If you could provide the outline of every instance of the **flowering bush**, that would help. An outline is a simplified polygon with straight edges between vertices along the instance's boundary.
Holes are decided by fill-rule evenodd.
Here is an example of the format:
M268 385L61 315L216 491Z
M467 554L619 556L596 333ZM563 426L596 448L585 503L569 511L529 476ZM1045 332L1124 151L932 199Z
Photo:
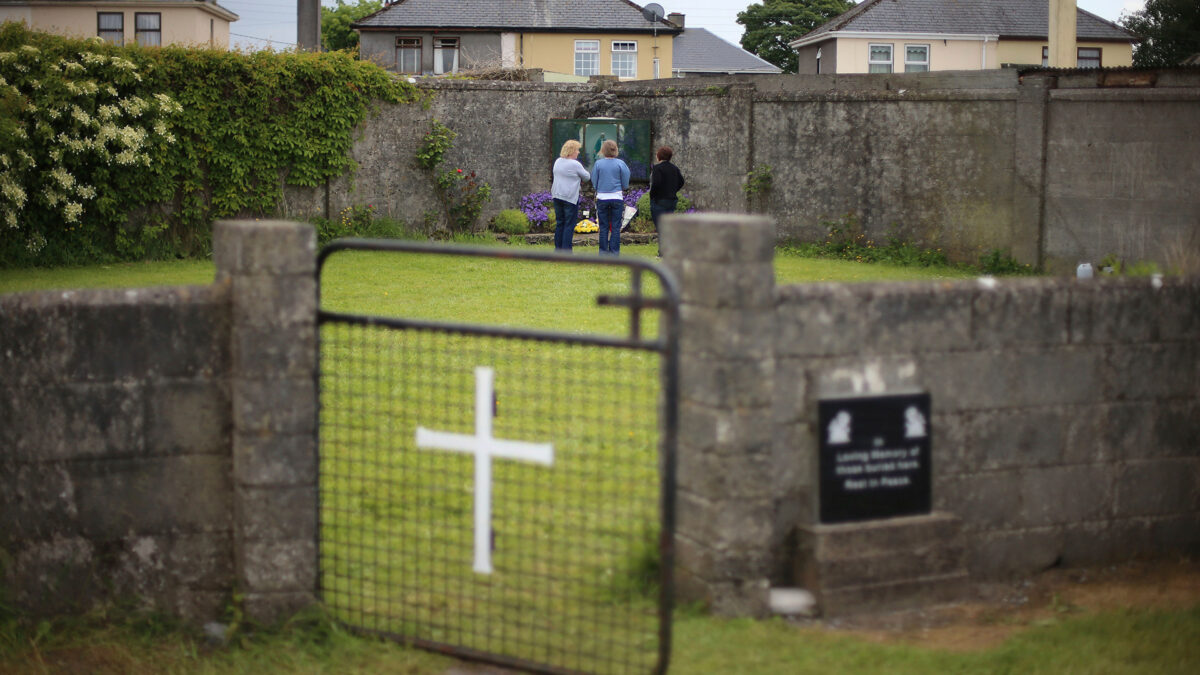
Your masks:
M434 184L445 214L447 225L451 232L465 233L473 231L476 222L486 203L490 201L491 189L490 185L479 180L475 171L465 171L461 168L440 170L446 152L452 147L452 141L458 135L435 118L416 154L418 165L434 174Z
M553 199L550 192L536 192L525 195L519 200L518 207L528 220L531 230L544 230L553 225L555 217L553 206Z
M114 188L140 178L160 158L163 147L177 142L171 122L183 106L162 92L146 98L130 92L143 79L137 65L124 58L98 52L104 43L96 38L80 43L74 52L46 51L28 43L0 53L0 95L4 100L0 130L0 210L6 248L23 248L24 258L37 259L52 238L84 228L88 239L96 237L84 215L113 208Z
M230 216L271 213L282 195L282 184L315 185L354 170L352 130L368 115L372 101L407 102L420 98L413 86L394 79L377 66L342 54L272 53L246 54L213 49L120 47L95 38L76 40L30 31L20 23L0 23L0 267L206 255L211 247L211 220Z

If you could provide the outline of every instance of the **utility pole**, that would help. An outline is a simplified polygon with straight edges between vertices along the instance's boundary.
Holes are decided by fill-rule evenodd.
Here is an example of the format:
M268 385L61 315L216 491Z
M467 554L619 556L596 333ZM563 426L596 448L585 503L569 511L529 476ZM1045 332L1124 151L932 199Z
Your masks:
M320 0L297 0L297 43L301 51L321 51L321 9Z

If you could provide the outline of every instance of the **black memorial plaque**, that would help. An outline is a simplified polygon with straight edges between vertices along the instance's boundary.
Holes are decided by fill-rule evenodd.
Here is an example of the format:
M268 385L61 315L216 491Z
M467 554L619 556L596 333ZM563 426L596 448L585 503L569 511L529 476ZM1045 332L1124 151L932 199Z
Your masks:
M838 523L930 513L931 506L931 458L930 395L922 394L827 400L819 401L819 429L820 523Z

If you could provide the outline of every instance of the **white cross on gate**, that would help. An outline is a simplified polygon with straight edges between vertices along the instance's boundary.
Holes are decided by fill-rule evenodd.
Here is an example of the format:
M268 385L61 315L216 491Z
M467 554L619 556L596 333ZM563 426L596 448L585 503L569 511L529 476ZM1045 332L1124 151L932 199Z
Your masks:
M474 572L488 574L493 572L491 562L491 510L492 458L497 457L553 465L553 445L496 439L492 437L494 369L487 367L476 367L475 372L475 434L471 435L434 431L419 426L416 431L416 444L418 448L440 449L473 454L475 458L474 473Z

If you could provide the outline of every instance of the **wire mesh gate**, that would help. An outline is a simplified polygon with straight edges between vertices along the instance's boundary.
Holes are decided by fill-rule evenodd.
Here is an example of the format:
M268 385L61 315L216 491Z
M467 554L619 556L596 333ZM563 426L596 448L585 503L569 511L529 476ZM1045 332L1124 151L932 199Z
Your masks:
M319 308L320 573L323 602L346 625L429 649L536 672L665 672L669 658L672 597L678 295L669 273L648 261L386 241L340 240L322 250L318 264L318 289L333 254L505 258L493 264L536 263L547 272L586 266L609 281L628 278L628 292L597 296L598 304L627 308L592 310L621 314L629 332L624 336L538 330L353 313L353 307ZM660 321L646 321L650 308Z

